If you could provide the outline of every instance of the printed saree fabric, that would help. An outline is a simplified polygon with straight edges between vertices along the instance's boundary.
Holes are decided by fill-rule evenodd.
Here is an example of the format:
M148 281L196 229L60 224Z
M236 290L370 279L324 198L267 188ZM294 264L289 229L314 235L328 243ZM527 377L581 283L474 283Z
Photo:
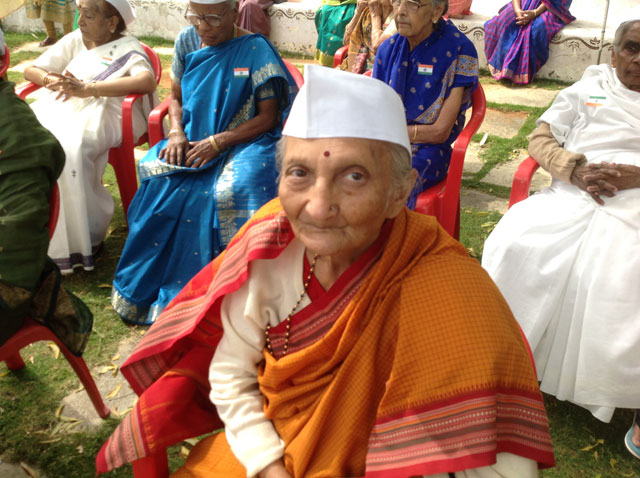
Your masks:
M277 360L265 351L258 381L265 400L265 412L286 444L285 462L290 473L297 477L371 476L398 477L438 473L491 465L499 452L508 452L535 460L542 468L554 464L546 416L528 350L520 331L502 297L477 262L468 257L462 246L445 234L434 219L404 210L393 222L384 250L322 338ZM141 397L137 405L103 447L96 460L99 474L185 438L213 430L220 425L213 406L208 402L207 371L214 349L222 333L219 314L221 299L248 279L250 261L277 257L294 236L276 198L259 211L236 236L224 253L201 271L170 304L121 370ZM221 462L211 477L243 477L247 474L234 458L221 433L207 453ZM433 294L424 295L424 282L433 283ZM303 327L313 327L315 315L301 322Z
M478 64L477 53L472 43L448 20L440 19L431 35L411 51L407 39L398 34L387 40L381 45L377 53L372 76L383 81L396 90L401 97L406 110L407 124L432 124L437 120L443 105L453 88L461 87L465 88L459 114L448 138L442 143L412 144L413 154L413 166L420 174L406 205L412 210L418 194L444 179L448 171L453 143L463 129L465 118L464 113L471 105L472 94L478 83Z
M316 13L315 18L315 24L318 35L316 46L315 59L325 66L333 67L334 53L343 45L343 39L346 27L353 17L356 9L356 0L323 0L321 7Z
M504 6L497 16L485 23L485 52L491 73L495 79L507 78L518 84L526 84L533 80L536 73L547 61L549 54L549 44L552 39L561 28L575 19L568 10L572 0L521 0L521 10L533 10L542 4L546 5L547 10L528 24L523 26L516 25L516 16L511 2Z
M128 219L130 232L114 277L112 301L115 311L127 322L150 324L193 276L224 248L243 223L276 194L275 145L281 134L281 128L297 89L278 53L261 34L240 36L215 47L206 47L187 54L182 82L184 130L190 141L197 141L219 132L235 128L256 115L257 89L270 85L279 104L279 125L247 143L237 145L222 152L216 159L199 168L171 165L157 158L159 151L167 145L166 139L151 148L138 167L141 184L130 206Z

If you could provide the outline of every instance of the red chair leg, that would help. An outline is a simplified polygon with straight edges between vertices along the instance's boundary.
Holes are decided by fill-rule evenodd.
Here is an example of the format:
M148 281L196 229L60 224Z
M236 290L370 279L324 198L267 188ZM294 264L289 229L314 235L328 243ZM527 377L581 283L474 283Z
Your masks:
M132 462L134 478L167 478L169 475L168 459L165 451L160 452L134 461Z
M60 347L60 349L71 366L81 381L96 411L101 418L106 418L110 415L110 411L108 407L106 407L98 390L94 380L89 371L84 360L80 357L74 355L65 347Z
M133 150L126 152L120 148L110 150L110 156L109 161L113 168L115 173L121 198L124 214L128 225L128 220L127 215L129 206L137 190L137 186L135 160Z
M19 370L25 367L25 363L18 352L14 353L16 354L10 356L5 359L4 360L8 368L13 371Z

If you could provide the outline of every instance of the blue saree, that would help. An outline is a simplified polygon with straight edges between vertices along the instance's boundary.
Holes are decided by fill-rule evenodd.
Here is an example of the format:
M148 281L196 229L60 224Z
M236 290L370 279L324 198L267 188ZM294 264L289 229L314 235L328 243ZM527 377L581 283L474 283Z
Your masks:
M250 142L229 148L212 161L199 168L192 168L168 164L158 158L159 151L166 146L167 140L161 141L150 150L137 167L141 184L129 208L129 234L114 276L112 299L113 308L125 321L145 325L152 324L160 313L190 279L224 249L237 230L265 203L277 195L277 172L275 164L275 147L297 88L276 50L261 34L240 36L215 47L206 47L187 54L181 83L183 99L183 127L189 141L197 141L219 132L234 128L257 115L256 101L266 89L279 103L279 125Z
M438 144L427 143L419 144L412 144L413 155L412 160L413 167L418 171L418 178L406 204L410 209L414 208L418 194L445 178L448 170L452 150L451 146L463 129L465 120L464 111L471 106L471 96L478 83L478 66L477 53L471 41L455 27L451 21L440 19L431 35L411 51L407 38L397 34L386 40L378 50L372 76L390 85L402 98L406 113L407 124L433 124L437 119L444 103L453 88L464 87L465 91L458 116L450 134L445 142Z

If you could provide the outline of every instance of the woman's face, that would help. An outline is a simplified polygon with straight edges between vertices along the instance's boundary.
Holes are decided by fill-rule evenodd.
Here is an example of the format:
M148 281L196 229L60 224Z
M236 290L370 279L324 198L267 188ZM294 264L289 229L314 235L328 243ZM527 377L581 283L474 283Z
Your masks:
M232 7L226 2L211 5L189 2L189 6L187 12L187 19L190 14L201 17L195 21L198 25L193 24L197 32L205 46L215 46L233 38L234 34L234 25L237 19L238 12L237 7Z
M281 172L279 191L281 203L296 236L309 251L347 265L356 260L378 236L385 219L395 217L400 211L406 200L406 194L395 194L392 184L391 156L385 143L379 141L349 138L304 139L287 137Z
M622 38L620 45L617 53L612 51L612 66L616 69L616 73L621 82L628 88L634 91L640 92L640 20L632 25Z
M395 20L399 34L413 41L412 43L417 43L427 38L433 32L433 24L437 22L442 15L444 4L437 7L432 6L431 0L392 0L392 4L394 8Z
M84 40L99 45L110 41L117 27L119 20L118 16L107 16L103 4L104 0L79 0L79 7L78 25Z

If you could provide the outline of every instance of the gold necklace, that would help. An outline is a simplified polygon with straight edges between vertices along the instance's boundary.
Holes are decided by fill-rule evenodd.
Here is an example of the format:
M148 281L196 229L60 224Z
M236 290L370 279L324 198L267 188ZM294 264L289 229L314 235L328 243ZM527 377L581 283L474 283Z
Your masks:
M290 330L290 324L292 315L294 314L306 293L309 284L314 272L318 256L315 252L313 260L310 266L309 272L305 280L302 291L297 301L288 315L285 319L286 323L285 342L283 346L283 357L287 354L288 350ZM273 352L270 341L270 332L271 327L267 326L265 330L266 340L265 344L269 352L273 356Z

